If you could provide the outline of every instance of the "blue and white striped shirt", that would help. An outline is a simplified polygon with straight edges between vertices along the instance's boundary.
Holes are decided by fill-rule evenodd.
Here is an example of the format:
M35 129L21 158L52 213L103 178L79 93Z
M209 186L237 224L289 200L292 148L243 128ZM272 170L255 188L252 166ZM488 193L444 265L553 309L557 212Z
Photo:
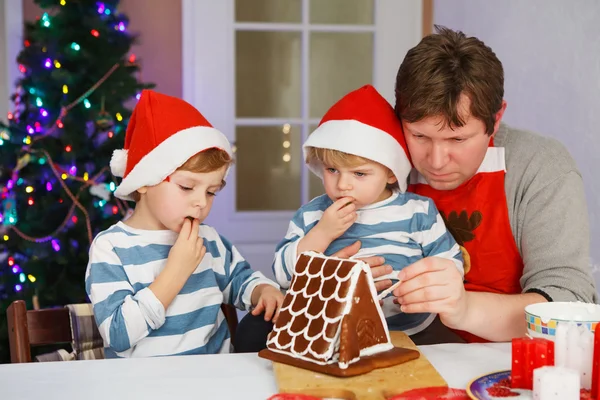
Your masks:
M198 354L230 353L230 336L225 318L220 308L222 303L232 304L241 309L248 310L251 306L251 293L258 284L276 285L258 272L254 272L233 245L218 234L214 228L204 225L199 226L199 236L203 238L207 251L203 259L166 311L158 299L148 287L164 269L170 249L177 239L177 233L166 230L156 231L135 229L119 222L96 236L90 249L89 262L86 273L86 290L93 304L95 318L104 341L106 358Z
M359 240L361 241L361 250L353 257L383 256L387 264L391 265L395 272L379 279L390 279L397 283L397 272L423 258L433 256L451 259L463 273L463 259L459 246L446 228L442 218L431 199L407 192L403 193L395 191L389 198L357 210L358 220L341 236L330 244L324 253L329 256ZM284 288L289 288L298 254L297 249L299 241L318 223L326 209L334 203L326 194L316 198L298 210L291 221L285 238L278 244L273 265L273 271L278 282ZM410 334L417 333L427 327L434 319L436 315L424 314L402 314L398 305L393 303L393 296L389 295L384 301L383 310L388 322L390 329L400 329Z

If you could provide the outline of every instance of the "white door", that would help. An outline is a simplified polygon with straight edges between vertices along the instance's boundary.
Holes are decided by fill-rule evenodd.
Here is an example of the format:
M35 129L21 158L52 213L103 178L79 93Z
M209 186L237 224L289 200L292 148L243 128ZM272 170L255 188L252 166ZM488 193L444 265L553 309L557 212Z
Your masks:
M18 65L16 59L23 45L23 28L22 5L21 0L0 0L0 120L6 123L8 111L13 111L13 105L10 100L11 96L15 91L15 83L20 74L18 69Z
M226 134L235 147L236 162L229 175L226 189L217 196L211 215L207 221L233 242L255 268L269 274L275 246L284 236L293 213L303 204L322 192L321 182L309 173L302 159L301 145L329 107L346 93L370 82L393 104L395 76L406 51L418 43L422 30L422 0L183 0L183 74L184 98L198 108L212 124Z

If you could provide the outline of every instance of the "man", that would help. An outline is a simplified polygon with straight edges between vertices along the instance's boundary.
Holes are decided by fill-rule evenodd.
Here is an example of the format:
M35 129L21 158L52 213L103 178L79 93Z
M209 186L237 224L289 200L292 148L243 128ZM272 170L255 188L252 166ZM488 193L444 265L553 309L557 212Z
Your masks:
M468 341L506 341L525 334L524 309L527 305L547 301L574 301L597 302L597 295L589 262L589 228L583 181L574 161L563 146L554 140L509 127L501 122L507 104L503 97L503 67L493 51L480 40L446 28L436 27L436 33L428 36L408 52L399 69L396 82L396 113L402 122L408 147L415 169L409 190L433 198L451 232L462 247L467 262L464 281L452 262L438 258L425 258L401 271L399 277L403 283L393 292L405 313L437 312L442 323Z
M440 258L426 258L400 271L399 278L403 283L393 292L405 313L437 313L440 318L426 330L411 337L418 345L454 341L507 341L526 334L524 308L530 304L548 301L574 301L597 302L597 295L589 263L589 228L583 181L572 158L560 143L529 132L518 130L501 123L505 108L502 65L492 50L479 40L448 29L436 27L437 33L426 37L407 54L399 69L396 84L396 113L402 122L409 151L417 173L412 176L410 190L432 198L445 218L449 229L463 248L466 272L464 279L452 263ZM257 351L264 347L270 327L257 319L243 318L239 330L256 332L257 339L246 351ZM366 260L372 267L372 275L376 278L392 273L392 267L383 264L383 257L371 257ZM360 243L356 243L337 253L337 257L351 257L360 249ZM377 290L387 289L392 283L384 280L376 282Z

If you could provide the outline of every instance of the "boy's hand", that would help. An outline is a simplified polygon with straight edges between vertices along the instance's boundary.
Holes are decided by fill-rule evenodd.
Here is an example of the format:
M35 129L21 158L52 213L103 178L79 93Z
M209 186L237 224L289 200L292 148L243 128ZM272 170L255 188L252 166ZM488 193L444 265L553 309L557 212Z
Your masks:
M170 250L168 258L168 264L176 268L183 270L188 276L192 274L202 260L206 252L203 239L198 236L199 228L199 221L195 218L192 223L186 217L177 240Z
M268 284L261 284L256 286L252 294L252 303L254 308L251 312L252 315L257 316L264 312L264 320L276 322L284 297L280 290Z
M353 202L355 200L351 197L344 197L339 199L326 209L320 220L314 228L318 229L327 240L333 241L342 235L357 219L356 207Z

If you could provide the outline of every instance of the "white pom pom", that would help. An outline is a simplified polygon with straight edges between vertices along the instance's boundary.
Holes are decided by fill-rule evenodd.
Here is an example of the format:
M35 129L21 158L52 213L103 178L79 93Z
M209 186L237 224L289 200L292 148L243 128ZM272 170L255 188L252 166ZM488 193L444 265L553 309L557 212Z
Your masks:
M128 150L124 149L118 149L113 152L113 154L110 162L110 166L112 174L117 177L123 177L126 169L127 161Z

